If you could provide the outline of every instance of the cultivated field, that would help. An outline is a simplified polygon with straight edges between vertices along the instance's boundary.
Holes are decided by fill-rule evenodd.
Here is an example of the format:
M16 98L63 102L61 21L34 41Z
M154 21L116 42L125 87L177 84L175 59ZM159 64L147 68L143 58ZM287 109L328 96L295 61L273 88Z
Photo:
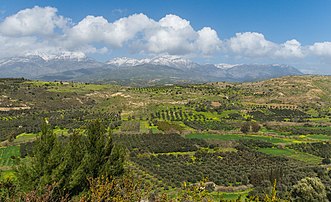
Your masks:
M252 83L225 83L221 82L195 85L136 87L66 82L47 82L18 79L0 79L0 110L0 124L0 137L2 142L0 149L0 164L2 179L15 177L15 167L30 156L33 142L40 137L42 120L46 119L51 126L56 137L65 139L75 134L85 134L87 124L94 120L100 120L112 137L116 145L120 145L127 151L125 169L133 173L134 177L141 180L155 191L167 194L173 199L183 188L183 183L193 185L203 180L213 185L207 193L215 200L235 200L241 195L243 199L255 196L264 196L266 190L271 190L276 179L277 196L286 200L294 185L301 179L307 177L319 177L326 187L327 195L331 196L331 183L329 167L331 155L331 78L324 76L302 76L300 77L287 77Z

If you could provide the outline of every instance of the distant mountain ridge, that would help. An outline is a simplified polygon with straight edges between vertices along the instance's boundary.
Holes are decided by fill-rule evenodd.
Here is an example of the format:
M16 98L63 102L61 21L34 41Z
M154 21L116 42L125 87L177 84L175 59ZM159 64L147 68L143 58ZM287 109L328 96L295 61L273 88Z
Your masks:
M29 55L27 56L15 57L0 59L0 77L23 77L33 79L46 75L53 74L70 70L76 70L84 68L95 68L103 66L104 64L96 61L90 58L79 56L67 55L53 56L43 57L39 55Z
M126 66L135 66L148 64L151 65L160 65L172 67L183 68L193 68L199 66L199 64L195 63L190 60L177 56L173 56L165 55L167 56L162 56L151 58L138 59L126 58L128 57L115 58L107 62L106 63L110 65L119 66L117 67Z
M237 82L256 81L285 76L296 75L303 75L300 71L293 67L286 65L270 64L272 65L246 64L199 64L187 59L176 56L163 56L141 59L135 59L123 57L121 58L116 58L104 63L100 62L81 54L73 54L65 53L61 55L33 55L0 59L0 77L23 77L31 79L52 80L63 80L89 82L93 82L129 84L143 84L150 85L170 83L194 83L220 81Z

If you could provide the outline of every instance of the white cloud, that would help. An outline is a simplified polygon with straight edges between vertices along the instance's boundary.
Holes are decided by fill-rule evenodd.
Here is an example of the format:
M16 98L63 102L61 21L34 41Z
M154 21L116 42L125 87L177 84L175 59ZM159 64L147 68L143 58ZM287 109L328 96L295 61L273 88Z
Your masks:
M57 51L81 51L85 53L103 53L123 48L132 52L160 54L185 55L191 54L198 55L209 55L214 53L219 50L221 43L216 31L208 27L205 27L198 31L194 30L189 21L178 16L170 14L157 21L154 20L143 14L136 14L121 18L113 22L110 22L102 16L87 16L76 24L72 24L70 19L57 15L57 9L50 7L39 7L37 6L30 9L24 9L13 15L5 18L0 24L0 37L7 42L0 49L8 48L10 51L4 52L3 55L21 55L25 54L44 51L53 53Z
M163 27L170 28L174 30L180 30L193 31L192 27L190 26L190 22L175 15L171 14L167 15L159 21L159 25Z
M175 15L167 15L163 18L159 20L161 21L155 23L155 25L151 29L145 30L143 38L139 47L144 51L155 53L164 53L177 55L181 55L191 53L194 49L194 42L198 36L197 32L193 29L188 21L179 17Z
M319 43L314 43L313 45L309 47L309 49L311 53L311 54L319 56L327 57L331 57L331 42L317 42Z
M137 33L145 29L153 24L153 21L143 14L135 14L128 17L122 18L118 20L113 23L108 22L104 17L98 16L99 17L91 16L87 16L81 21L67 32L67 40L74 45L85 43L93 43L98 42L105 43L110 46L114 48L118 48L122 47L124 43L134 38Z
M201 52L205 55L208 55L214 53L219 50L220 50L221 44L222 44L221 41L218 37L217 32L209 27L204 27L204 28L198 31L198 38L196 42L196 45Z
M0 31L3 35L12 36L18 36L41 35L49 35L53 33L56 28L64 29L68 22L65 18L56 14L58 9L50 7L43 8L36 6L30 9L24 9L13 15L5 18L3 22L0 23Z
M138 47L144 51L155 53L162 53L171 54L175 55L196 54L210 55L218 51L221 44L221 40L219 39L216 31L208 27L205 27L196 32L190 24L190 22L175 15L167 15L158 21L154 27L144 32L145 35L143 40Z
M293 39L288 41L287 41L279 46L278 49L275 53L275 55L280 57L287 58L296 57L300 58L304 57L304 53L303 48L299 42L297 40Z
M40 40L36 37L33 36L15 37L0 36L0 44L2 44L0 47L0 58L3 57L21 56L34 54L39 55L44 54L44 55L48 54L52 55L61 54L69 51L64 48L58 46L51 41L42 41ZM70 51L73 52L77 52L75 51Z
M265 39L264 35L260 33L252 32L246 32L244 33L236 33L236 36L229 39L227 42L229 49L236 54L237 54L250 57L263 57L263 56L271 54L273 50L276 46L276 44Z
M6 37L5 37L0 35L0 45L1 43L0 50L0 57L5 57L18 55L18 51L19 49L21 53L24 52L25 52L26 47L32 45L36 43L36 39L33 37L12 38Z
M107 33L111 30L111 28L108 22L105 18L101 17L90 16L86 16L85 18L76 25L67 31L68 38L67 40L79 43L89 43L94 41L98 42L101 41L106 41L107 37Z
M237 33L235 37L230 38L227 42L227 50L239 56L246 57L260 58L279 59L304 58L306 54L305 47L301 46L300 42L294 39L286 41L285 43L279 44L269 41L265 38L263 34L254 32L246 32L244 33Z
M134 14L127 17L122 17L115 21L111 22L101 16L87 16L75 24L70 19L57 14L57 9L52 7L36 7L22 10L13 15L7 17L0 21L0 57L34 54L50 54L65 53L104 54L118 50L123 53L131 52L135 53L156 54L185 55L199 57L203 57L215 55L222 56L232 59L239 59L244 61L265 62L271 61L290 62L296 59L303 59L307 60L313 56L315 60L331 58L331 42L318 42L311 45L301 45L300 42L294 39L286 41L283 43L277 43L267 40L263 33L249 32L238 33L234 36L228 39L220 39L217 32L210 27L203 27L198 29L194 29L189 21L178 16L171 14L167 15L159 20L155 20L150 18L144 14Z
M113 37L120 42L121 46L126 42L133 39L137 37L137 34L146 30L154 27L155 25L155 21L147 17L146 15L142 14L135 14L128 17L122 18L118 20L113 23L114 28Z

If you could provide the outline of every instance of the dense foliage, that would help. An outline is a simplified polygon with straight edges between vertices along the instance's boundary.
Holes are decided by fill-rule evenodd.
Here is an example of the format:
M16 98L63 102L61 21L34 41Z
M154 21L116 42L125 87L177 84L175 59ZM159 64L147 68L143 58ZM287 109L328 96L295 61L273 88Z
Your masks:
M218 121L212 120L208 120L210 121L203 121L205 122L199 121L184 121L184 124L198 130L231 130L236 129L233 126L229 125L226 123Z
M287 190L298 180L308 175L315 176L313 168L309 168L299 162L280 157L274 157L257 152L243 145L237 148L238 152L216 152L200 150L193 155L189 154L169 154L147 155L141 155L137 154L131 156L132 160L139 165L161 179L170 186L177 187L184 181L188 181L194 183L206 177L217 184L227 186L231 185L235 186L252 184L255 186L263 186L263 181L267 180L272 183L275 178L280 181L283 190ZM245 143L251 146L262 145L268 147L270 145L259 142L251 143Z
M302 179L296 184L293 186L293 190L291 192L291 197L292 201L309 201L324 202L328 201L326 194L325 187L324 185L319 178L315 178L307 177L303 179Z
M114 135L114 140L119 144L123 145L130 150L132 154L145 153L156 153L179 152L183 152L194 151L198 150L198 147L208 147L208 144L204 140L192 139L186 139L181 136L177 134L122 134L120 135Z
M294 109L280 109L274 108L276 109L260 110L255 110L249 113L250 115L254 117L254 119L261 121L283 121L287 119L291 120L292 121L302 121L309 117L310 116L300 110Z
M120 175L124 172L123 167L124 155L123 151L120 147L114 146L111 136L106 133L106 129L99 120L88 124L86 135L73 134L68 137L57 138L45 123L42 128L41 136L36 140L33 146L33 151L31 155L23 159L17 170L18 189L23 192L31 191L36 189L42 191L46 186L53 185L56 187L59 197L68 194L72 196L79 194L80 192L88 189L88 178L95 178L99 176L103 176L107 178Z
M323 126L310 126L309 124L305 124L308 126L302 125L304 126L277 126L267 125L267 128L273 130L275 130L283 132L288 132L293 135L302 135L315 134L319 134L330 135L331 133L331 127Z
M331 158L331 144L328 142L318 142L314 143L291 144L289 147L294 149L300 151L308 153L325 158Z

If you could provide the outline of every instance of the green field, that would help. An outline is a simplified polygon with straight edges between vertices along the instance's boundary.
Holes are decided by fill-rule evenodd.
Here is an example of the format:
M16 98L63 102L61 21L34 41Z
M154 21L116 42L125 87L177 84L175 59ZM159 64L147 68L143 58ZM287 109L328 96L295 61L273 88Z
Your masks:
M41 134L39 133L23 133L19 134L14 140L14 143L17 144L18 144L35 140L38 136L39 135ZM53 130L54 134L58 135L62 135L66 136L70 133L68 133L68 129L64 128L65 129L61 129L57 127L56 126Z
M52 84L49 84L48 89L49 92L55 92L68 93L72 92L79 93L85 93L89 92L98 91L109 89L114 86L110 85L103 85L89 84L87 85L79 83L74 83L62 84L57 83L57 85L54 85L54 83L50 83ZM43 84L46 85L48 84ZM46 81L45 83L47 83Z
M37 134L31 133L23 133L17 136L16 137L14 141L14 143L18 144L21 143L34 140L37 136Z
M247 189L247 190L235 192L222 192L214 194L217 196L220 195L223 200L237 200L240 196L241 198L240 202L241 201L245 201L246 197L248 194L252 189ZM219 198L218 196L217 198Z
M191 139L195 138L200 139L207 139L225 141L230 141L243 140L247 139L260 140L268 142L275 144L284 143L291 143L293 140L282 138L278 138L265 136L259 135L251 135L231 134L219 134L199 133L194 133L184 136L187 138L191 138Z
M149 126L149 123L146 121L140 121L140 132L143 133L149 133L151 129L152 134L153 133L162 133L162 131L158 130L157 126Z
M323 141L329 141L331 140L331 136L327 135L313 134L309 135L306 136L306 137L314 140Z
M301 152L296 151L291 149L286 148L282 149L276 148L259 148L258 151L268 154L278 156L283 156L291 158L297 160L312 164L320 164L322 160L322 158L317 156Z
M0 148L0 168L3 170L7 170L11 169L12 166L16 165L15 158L19 156L20 154L19 146L10 146L8 147Z
M16 177L15 175L15 171L11 170L1 170L0 180L1 178L2 180L5 179L12 179Z

